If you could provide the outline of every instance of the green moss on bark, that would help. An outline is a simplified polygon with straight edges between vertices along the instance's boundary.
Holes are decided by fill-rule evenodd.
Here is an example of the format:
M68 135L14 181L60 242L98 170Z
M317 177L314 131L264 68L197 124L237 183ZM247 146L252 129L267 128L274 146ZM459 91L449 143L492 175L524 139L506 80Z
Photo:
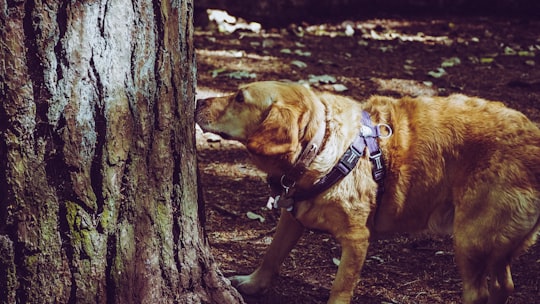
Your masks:
M16 273L16 269L14 261L14 256L13 243L7 236L0 235L0 303L15 303L15 291L17 287Z

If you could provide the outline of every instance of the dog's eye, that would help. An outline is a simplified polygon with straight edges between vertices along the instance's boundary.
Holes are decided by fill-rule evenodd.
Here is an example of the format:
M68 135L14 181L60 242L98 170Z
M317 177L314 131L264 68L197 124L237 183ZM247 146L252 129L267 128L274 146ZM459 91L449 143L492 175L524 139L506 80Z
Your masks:
M244 101L244 96L242 92L239 92L235 97L235 101L239 103L243 103Z

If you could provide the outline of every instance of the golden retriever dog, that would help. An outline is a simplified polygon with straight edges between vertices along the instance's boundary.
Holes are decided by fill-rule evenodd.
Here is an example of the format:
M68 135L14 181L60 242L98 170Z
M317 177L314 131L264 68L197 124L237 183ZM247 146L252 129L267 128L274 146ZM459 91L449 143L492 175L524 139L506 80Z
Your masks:
M374 96L362 102L328 93L317 92L297 84L277 82L256 82L241 86L234 95L198 100L196 118L201 129L243 142L252 156L255 165L267 173L287 202L282 211L275 235L260 265L252 274L232 277L231 281L242 293L253 294L265 291L278 272L281 264L302 234L304 227L330 232L340 243L342 250L341 260L332 286L328 303L349 303L358 281L370 240L378 236L399 232L429 231L453 234L455 257L463 283L463 303L505 303L514 288L510 267L512 260L533 244L540 229L540 129L520 112L505 107L502 103L458 95L446 97L395 98ZM367 147L357 155L358 160L347 175L321 190L315 186L333 171L367 125L362 112L368 113L373 126L368 129L381 131L376 140L384 162L382 183L374 178L375 163ZM306 161L306 149L316 151ZM309 144L318 136L317 144Z

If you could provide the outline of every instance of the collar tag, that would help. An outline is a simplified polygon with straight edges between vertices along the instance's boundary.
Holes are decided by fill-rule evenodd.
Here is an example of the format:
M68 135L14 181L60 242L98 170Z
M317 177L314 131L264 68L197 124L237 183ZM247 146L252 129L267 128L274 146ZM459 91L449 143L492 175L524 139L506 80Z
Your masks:
M292 197L288 197L288 198L281 195L278 195L274 197L269 197L266 206L269 210L281 208L286 208L289 212L293 210L294 200Z

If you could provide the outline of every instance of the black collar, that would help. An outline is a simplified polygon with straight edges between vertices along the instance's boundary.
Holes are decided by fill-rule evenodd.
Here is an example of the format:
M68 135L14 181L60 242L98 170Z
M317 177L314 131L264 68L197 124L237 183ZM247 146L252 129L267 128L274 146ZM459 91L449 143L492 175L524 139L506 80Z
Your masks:
M328 174L315 183L310 189L295 189L295 182L300 176L291 181L288 176L284 175L281 178L269 177L268 181L273 191L280 194L275 197L270 199L268 206L276 208L286 208L291 211L295 202L307 200L315 197L328 189L352 171L360 159L364 154L364 150L368 150L370 159L373 164L372 174L374 179L378 184L377 195L378 202L384 189L384 182L385 170L384 161L377 140L378 137L385 138L392 136L392 130L389 125L385 124L373 125L369 115L366 111L362 111L362 126L358 135L337 163ZM387 134L381 135L381 127L385 127Z

